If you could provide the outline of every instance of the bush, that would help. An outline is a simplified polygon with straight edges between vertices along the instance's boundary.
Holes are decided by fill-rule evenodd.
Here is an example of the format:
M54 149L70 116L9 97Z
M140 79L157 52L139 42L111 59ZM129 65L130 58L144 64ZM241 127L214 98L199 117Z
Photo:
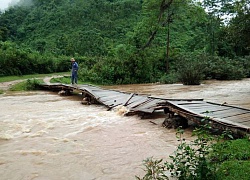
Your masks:
M181 180L208 180L217 179L221 180L228 179L230 180L239 179L239 178L244 180L249 179L250 175L250 151L249 153L250 145L250 141L248 138L244 139L230 140L224 140L225 136L225 132L219 137L209 135L210 129L209 125L203 125L200 127L193 131L197 137L197 138L189 143L188 143L182 138L183 130L179 129L177 131L177 137L180 142L173 156L169 156L172 161L163 163L162 160L154 160L151 158L149 158L144 161L145 171L146 173L143 178L135 176L138 180L165 179L169 179L166 176L170 174L171 176ZM232 135L227 134L228 138ZM204 119L202 122L206 121Z
M82 63L81 66L83 65L83 67L79 69L79 78L83 80L84 81L88 81L93 82L99 84L112 84L116 82L115 75L116 75L115 68L114 64L109 61L108 59L104 58L99 58L99 60L96 64L95 63L91 69L89 69L85 66Z
M26 82L26 90L36 90L40 88L40 82L38 80L34 79L30 80L29 78Z
M232 59L227 58L223 57L213 56L207 56L206 59L206 64L204 74L205 72L206 79L228 80L239 80L245 77L246 77L246 69L244 69L244 65L243 61Z
M172 84L178 82L178 80L177 76L175 72L171 72L168 74L164 74L160 79L160 83L167 84Z
M250 56L246 56L244 57L236 57L236 60L240 63L241 63L244 69L244 72L245 76L249 78L250 76Z
M151 67L146 59L143 61L140 56L135 55L135 56L129 58L119 59L115 57L99 57L97 63L93 65L93 67L89 70L84 68L83 70L80 69L79 73L79 77L84 79L85 81L89 81L100 84L123 84L140 83L144 83L149 82L154 79L152 74L153 74Z
M204 64L202 58L201 60L199 55L191 54L186 54L181 56L180 56L178 60L178 67L177 72L178 80L184 84L185 85L200 85L200 83L204 76L203 74Z
M155 180L159 179L160 180L160 179L164 180L164 179L168 180L169 179L165 173L165 167L162 163L162 159L158 160L153 160L152 156L151 158L147 158L144 162L144 166L147 168L144 170L146 173L146 175L141 179L140 177L136 176L136 179L141 180Z
M146 167L146 172L145 176L141 179L138 177L136 178L140 180L149 179L148 177L155 177L151 179L168 179L166 176L170 171L170 175L181 180L187 180L192 179L203 180L214 179L214 168L207 157L210 151L211 145L214 139L210 136L206 134L207 130L202 128L197 129L196 132L197 138L189 143L188 143L182 138L183 130L179 128L177 131L177 137L180 142L176 150L172 156L168 156L173 160L170 162L165 162L163 166L162 160L147 159L144 164Z

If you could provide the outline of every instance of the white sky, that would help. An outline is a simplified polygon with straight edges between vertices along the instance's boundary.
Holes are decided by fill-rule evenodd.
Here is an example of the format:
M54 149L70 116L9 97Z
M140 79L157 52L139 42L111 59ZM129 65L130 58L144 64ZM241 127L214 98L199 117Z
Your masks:
M11 1L14 1L12 0L0 0L0 10L2 10L6 9Z

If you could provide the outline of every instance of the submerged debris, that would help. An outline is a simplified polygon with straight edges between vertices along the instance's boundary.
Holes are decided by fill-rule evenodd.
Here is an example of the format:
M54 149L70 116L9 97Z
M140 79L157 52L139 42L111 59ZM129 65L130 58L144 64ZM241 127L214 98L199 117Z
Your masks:
M179 127L182 127L184 129L188 127L188 120L178 115L174 115L173 117L169 117L165 118L165 119L162 125L163 125L163 127L169 128L173 128L175 129Z
M84 97L81 102L81 104L88 105L92 104L91 103L91 99L88 97Z

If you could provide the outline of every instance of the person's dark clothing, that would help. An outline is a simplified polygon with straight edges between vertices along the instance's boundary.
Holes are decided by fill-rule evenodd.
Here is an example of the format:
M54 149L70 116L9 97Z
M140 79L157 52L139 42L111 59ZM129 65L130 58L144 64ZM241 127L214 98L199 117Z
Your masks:
M72 68L71 81L72 84L77 84L77 78L78 66L77 62L73 62L72 64Z

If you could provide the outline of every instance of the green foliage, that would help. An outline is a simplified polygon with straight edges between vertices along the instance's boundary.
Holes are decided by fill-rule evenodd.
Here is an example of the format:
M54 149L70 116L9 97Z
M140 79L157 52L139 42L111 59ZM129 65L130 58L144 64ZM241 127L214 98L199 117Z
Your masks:
M36 78L36 79L40 78L44 78L45 77L57 75L61 76L65 74L67 74L67 71L66 73L64 72L59 72L61 73L45 74L34 74L30 75L14 76L6 76L0 77L0 82L7 82L17 80L23 80Z
M54 78L52 78L50 82L53 83L59 83L66 84L70 84L71 81L70 76L66 77L65 75L64 77Z
M22 48L16 44L8 41L4 42L0 42L0 75L3 76L24 75L29 74L33 74L37 73L42 74L55 72L62 71L68 71L70 68L70 63L69 58L68 56L67 61L65 57L59 57L57 58L52 56L48 54L43 54L42 57L39 53L28 48Z
M119 84L138 83L142 83L158 81L158 78L161 73L156 64L148 58L147 58L145 54L139 53L135 53L133 47L123 45L119 45L113 52L110 52L110 57L99 57L96 62L91 69L83 67L83 69L79 71L80 76L85 80L83 81L89 81L94 82L100 84Z
M246 75L247 71L249 71L249 67L245 66L244 68L244 63L247 63L247 61L240 61L236 59L231 59L222 57L214 56L206 57L205 58L207 59L206 64L205 72L204 72L206 77L209 78L209 77L214 79L223 80L238 80L243 78L247 76Z
M227 140L222 138L229 137L229 138L233 137L228 132L224 132L221 136L213 136L210 134L211 130L211 127L208 122L208 118L206 117L201 120L201 125L194 130L195 139L188 143L182 136L184 131L178 127L176 135L180 143L173 155L169 156L171 160L163 163L162 160L154 160L153 158L149 158L144 161L145 171L146 173L143 178L136 177L139 179L169 179L165 175L170 175L175 178L180 179L187 180L222 179L237 179L237 177L241 177L241 179L248 179L250 171L250 164L249 162L250 154L249 150L250 146L250 142L249 138L232 140Z
M36 90L40 88L40 82L38 80L34 79L30 80L29 78L26 82L26 90Z
M208 158L207 157L211 149L211 146L213 138L206 133L203 129L204 128L196 129L196 132L197 137L194 141L190 143L186 143L184 138L183 140L182 138L183 130L178 129L177 133L178 137L181 142L178 146L174 156L169 156L172 160L172 162L166 162L165 165L169 171L170 171L172 176L176 177L179 179L214 179L213 170L214 170L210 163Z
M199 85L202 79L204 78L203 73L204 67L204 63L202 57L202 56L195 55L191 54L184 54L178 61L178 68L177 72L179 81L180 81L185 85Z
M223 2L222 9L212 8L215 1L205 0L203 6L188 0L173 1L169 0L142 0L61 0L46 1L34 0L20 0L18 4L0 14L0 76L69 71L70 67L69 59L74 56L80 64L79 80L108 84L159 82L168 83L176 82L176 75L185 84L199 84L203 77L201 69L205 65L205 78L228 79L239 79L250 76L249 63L249 25L248 21L249 17L245 0L241 0L237 3L231 3ZM227 25L223 24L220 13L235 13L235 15ZM213 57L207 57L205 62L197 55L189 55L198 52L207 53ZM207 13L204 9L210 7L211 13ZM177 64L179 60L185 62Z
M218 56L226 56L232 58L236 56L242 56L249 55L250 38L249 33L250 26L248 22L250 17L249 8L249 0L236 0L238 1L230 0L223 1L219 0L204 0L203 2L204 8L208 9L210 13L211 18L216 19L221 19L227 26L220 25L219 31L211 31L215 33L211 34L214 38L215 46L217 46L217 50L215 47L215 51L218 50ZM214 21L210 22L214 24Z
M0 89L0 94L3 94L4 92L4 91Z
M244 70L243 74L247 76L245 77L248 77L249 79L250 75L250 56L247 56L243 57L236 57L235 60L236 61L240 64L241 67L243 67L243 72Z
M136 23L137 19L140 15L141 5L140 1L126 0L114 1L98 0L100 1L90 0L73 0L51 1L47 3L37 1L33 1L29 7L21 5L29 0L22 0L18 7L14 7L6 11L3 16L1 16L5 23L3 24L8 30L11 28L15 30L8 38L12 40L19 41L27 45L33 49L41 53L51 53L57 55L75 56L77 54L91 56L107 54L107 43L120 42L124 41L123 37L130 28ZM12 23L10 20L13 16L18 15L18 10L26 11L21 17L22 19L16 23Z
M145 164L146 168L146 175L141 179L147 179L147 177L154 177L154 179L169 179L165 177L170 171L170 175L181 180L196 179L214 179L214 168L207 157L208 157L210 151L213 143L214 138L207 134L206 126L204 126L195 130L195 135L197 135L197 138L189 143L188 144L182 136L184 132L182 129L178 128L176 133L177 137L180 142L176 150L173 155L169 156L172 162L166 162L162 165L162 160L147 159Z
M233 180L238 179L245 180L249 180L250 174L250 162L249 160L247 161L226 161L221 164L219 168L219 169L216 174L217 174L216 179L219 180Z
M162 165L162 159L158 160L153 160L153 158L149 158L144 161L144 165L146 168L144 171L146 172L145 176L142 178L141 178L137 176L136 175L136 179L141 180L168 180L168 178L165 174L165 167L166 166Z
M164 74L160 79L160 83L167 84L172 84L178 82L178 80L177 76L175 72L171 72L168 74Z
M247 138L243 139L240 139L227 141L219 142L213 146L213 150L211 154L211 159L215 162L220 162L236 160L249 160L250 158L250 150L249 152L250 147L250 143L249 139L245 139Z

